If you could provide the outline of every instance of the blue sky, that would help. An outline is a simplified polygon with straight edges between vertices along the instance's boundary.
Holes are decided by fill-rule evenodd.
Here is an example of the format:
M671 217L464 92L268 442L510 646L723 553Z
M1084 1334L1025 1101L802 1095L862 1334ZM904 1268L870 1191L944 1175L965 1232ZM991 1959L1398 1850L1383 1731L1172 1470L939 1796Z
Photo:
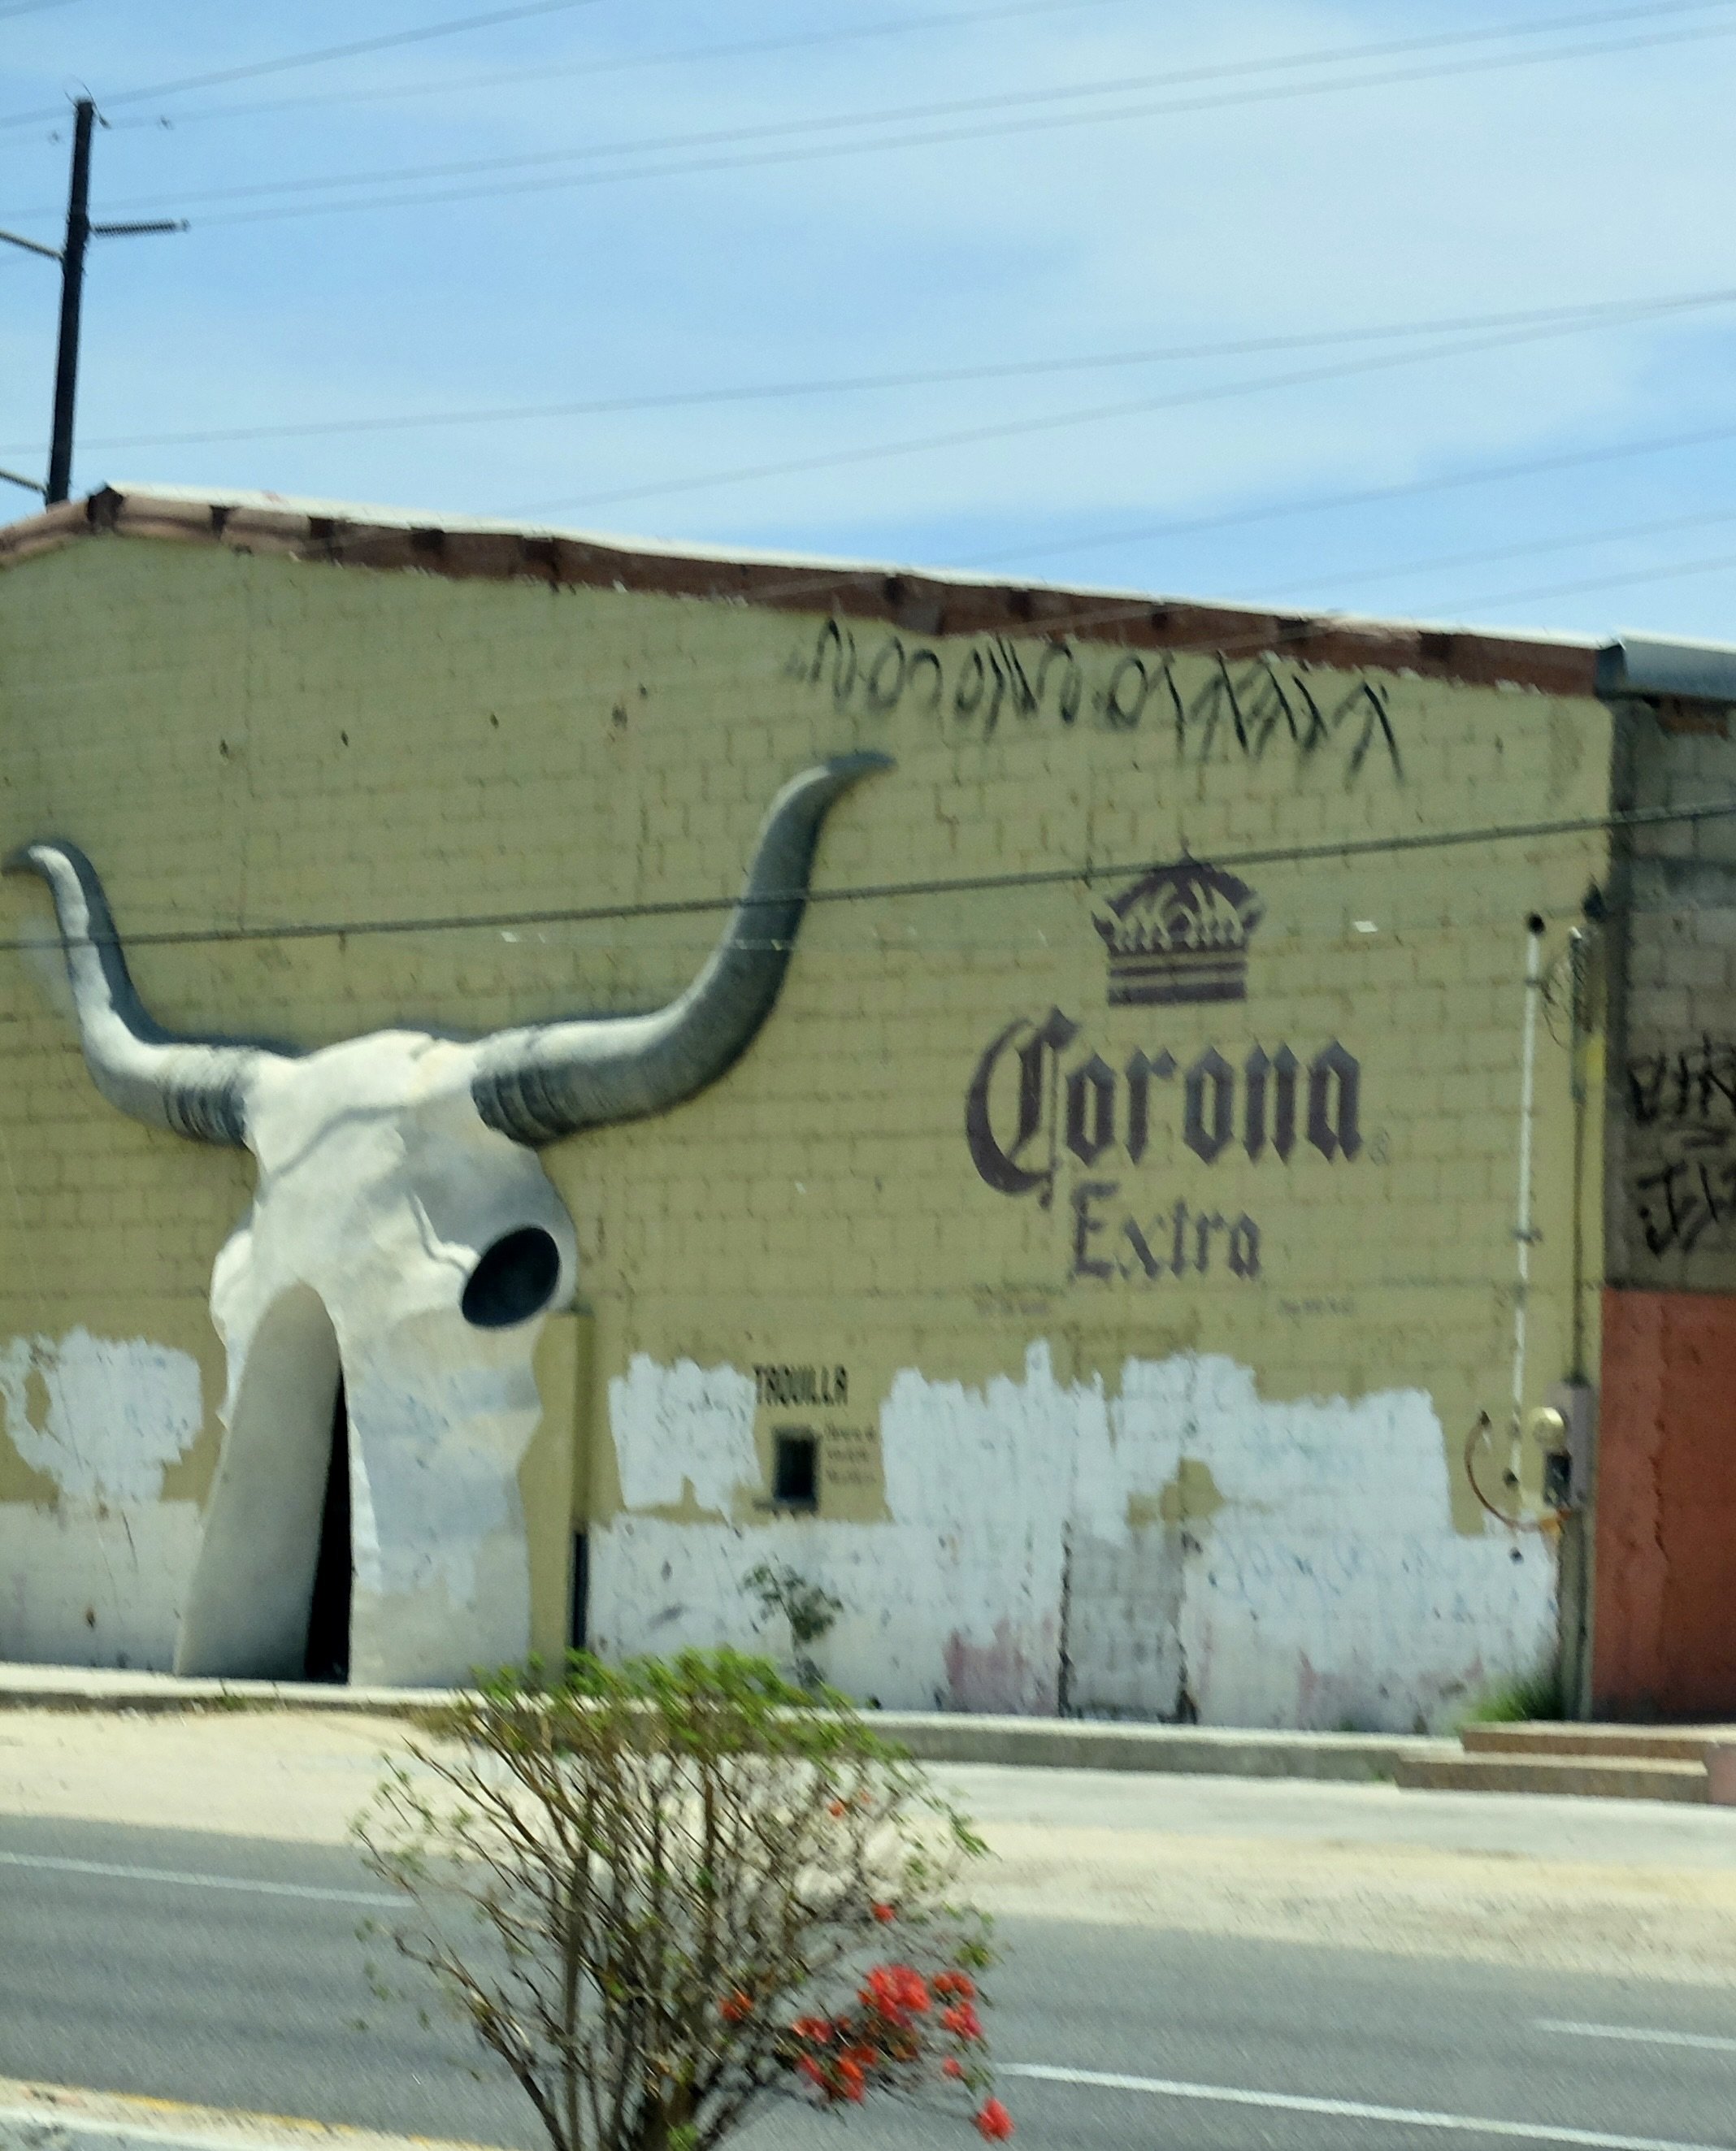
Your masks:
M95 215L190 217L186 235L94 243L75 490L111 479L244 487L727 545L824 552L1177 593L1597 632L1631 625L1736 640L1736 175L1727 148L1736 87L1736 0L580 0L463 32L190 90L153 86L493 13L507 0L306 0L273 9L198 0L0 0L0 226L58 241L68 128L51 114L86 84L113 123L97 139ZM57 281L52 264L0 247L0 465L38 470L46 443ZM413 426L377 422L587 403L612 409Z

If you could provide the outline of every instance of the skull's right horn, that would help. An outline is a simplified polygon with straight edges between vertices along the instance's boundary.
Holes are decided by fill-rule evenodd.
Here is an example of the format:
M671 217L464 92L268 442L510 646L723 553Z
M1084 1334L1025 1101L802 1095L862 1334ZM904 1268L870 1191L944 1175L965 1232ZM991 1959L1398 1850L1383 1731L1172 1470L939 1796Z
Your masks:
M245 1042L179 1037L161 1027L144 1010L133 985L99 878L84 853L70 843L46 841L24 846L5 858L6 872L34 871L47 883L53 899L85 1059L98 1090L116 1107L144 1123L195 1140L240 1147L246 1143L245 1093L248 1074L265 1059L286 1057L276 1048Z
M812 866L822 823L833 802L863 777L893 765L883 753L863 752L838 757L797 777L777 795L767 813L743 894L718 946L686 992L660 1011L647 1015L556 1021L498 1033L478 1043L472 1094L484 1121L520 1142L540 1146L582 1128L659 1112L691 1096L726 1071L748 1046L777 1000L806 905Z

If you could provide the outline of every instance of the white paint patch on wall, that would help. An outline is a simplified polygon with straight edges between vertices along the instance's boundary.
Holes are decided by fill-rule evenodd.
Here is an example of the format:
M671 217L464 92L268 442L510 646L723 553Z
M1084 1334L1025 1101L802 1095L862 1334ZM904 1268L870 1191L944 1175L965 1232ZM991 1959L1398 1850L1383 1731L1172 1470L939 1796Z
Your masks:
M689 1485L697 1506L727 1517L736 1487L757 1485L760 1474L753 1434L757 1391L753 1379L726 1366L706 1369L686 1359L664 1369L645 1354L634 1354L626 1376L612 1378L609 1385L610 1425L625 1431L615 1443L624 1502L630 1510L680 1506Z
M54 1505L0 1505L0 1655L28 1661L167 1668L199 1540L197 1505L159 1500L164 1470L197 1440L204 1418L199 1367L191 1355L142 1339L100 1339L80 1327L63 1338L14 1338L0 1349L0 1407L8 1437L27 1464L53 1481Z
M163 1671L172 1670L179 1625L197 1556L201 1526L196 1503L175 1500L141 1509L105 1510L0 1503L0 1660Z
M99 1339L80 1326L58 1342L43 1337L13 1339L0 1353L0 1394L8 1434L27 1464L53 1479L62 1495L72 1501L150 1503L159 1496L164 1469L190 1450L200 1431L203 1417L200 1369L191 1355L141 1339Z
M822 1646L827 1670L851 1691L892 1705L1050 1712L1056 1707L1062 1516L1080 1399L1055 1382L1046 1345L1032 1348L1023 1382L998 1379L982 1390L901 1373L880 1413L890 1523L868 1525L783 1516L752 1526L686 1525L630 1512L592 1535L592 1627L600 1650L619 1656L722 1642L783 1652L787 1642L777 1627L762 1627L758 1602L741 1587L746 1572L762 1561L788 1564L838 1597L846 1609ZM660 1506L678 1499L683 1478L710 1488L720 1509L733 1486L758 1479L752 1435L755 1384L729 1369L662 1368L640 1356L626 1379L610 1384L610 1424L622 1487L646 1492ZM710 1465L692 1448L709 1425L720 1445ZM671 1426L681 1439L671 1462L660 1461L659 1445Z
M1516 1566L1504 1534L1465 1537L1453 1529L1442 1430L1428 1396L1416 1389L1289 1404L1263 1401L1251 1372L1220 1356L1126 1361L1113 1399L1100 1383L1059 1384L1045 1344L1030 1347L1022 1381L999 1378L980 1389L899 1373L879 1415L889 1522L873 1526L782 1517L751 1528L679 1525L629 1511L594 1535L593 1624L600 1648L620 1654L721 1642L782 1647L782 1637L762 1631L741 1577L760 1560L786 1561L845 1602L822 1652L831 1677L887 1706L1045 1712L1059 1707L1064 1645L1070 1706L1087 1711L1248 1725L1407 1729L1484 1682L1533 1666L1551 1644L1555 1614L1554 1564L1534 1545ZM736 1400L718 1415L717 1485L739 1483L746 1379L728 1369L660 1369L640 1359L610 1390L611 1427L624 1489L655 1490L658 1504L679 1497L655 1452L666 1424L684 1430L680 1477L693 1480L696 1379Z
M1076 1550L1096 1546L1103 1579L1094 1592L1076 1586L1070 1641L1079 1707L1197 1713L1208 1723L1404 1731L1436 1722L1468 1693L1504 1674L1531 1671L1552 1647L1556 1613L1554 1559L1533 1540L1516 1565L1506 1533L1466 1536L1453 1529L1444 1432L1428 1395L1417 1389L1285 1403L1261 1399L1253 1373L1223 1357L1188 1355L1156 1364L1129 1359L1109 1415L1110 1454L1082 1459L1075 1505ZM1130 1501L1172 1487L1174 1519L1134 1522ZM1144 1678L1131 1644L1154 1634L1167 1647Z

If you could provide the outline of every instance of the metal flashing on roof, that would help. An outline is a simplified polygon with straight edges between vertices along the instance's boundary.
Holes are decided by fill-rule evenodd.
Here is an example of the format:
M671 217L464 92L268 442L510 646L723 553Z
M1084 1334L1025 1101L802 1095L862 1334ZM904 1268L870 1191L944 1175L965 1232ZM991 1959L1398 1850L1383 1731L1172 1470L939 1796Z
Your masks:
M1603 697L1628 696L1697 701L1728 705L1736 704L1736 646L1691 640L1624 634L1598 651L1596 667L1596 691Z

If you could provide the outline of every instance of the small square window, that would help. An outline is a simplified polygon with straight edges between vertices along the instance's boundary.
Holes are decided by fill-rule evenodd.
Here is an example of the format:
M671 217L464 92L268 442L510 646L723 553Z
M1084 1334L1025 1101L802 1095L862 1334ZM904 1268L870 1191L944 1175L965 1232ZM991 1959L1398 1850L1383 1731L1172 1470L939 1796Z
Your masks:
M817 1438L810 1430L796 1428L774 1430L772 1500L775 1506L812 1511L817 1508Z

